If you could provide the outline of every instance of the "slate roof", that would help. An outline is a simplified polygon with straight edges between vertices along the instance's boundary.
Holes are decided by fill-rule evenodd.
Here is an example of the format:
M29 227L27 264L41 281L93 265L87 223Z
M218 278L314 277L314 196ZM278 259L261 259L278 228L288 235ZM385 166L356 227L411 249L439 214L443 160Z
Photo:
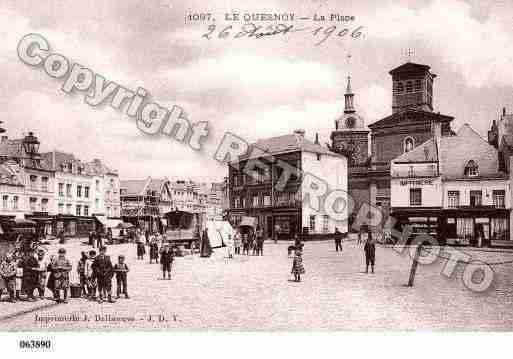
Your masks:
M399 123L402 117L406 117L410 119L418 120L419 122L432 121L447 122L452 121L454 117L428 111L424 111L411 108L406 108L406 109L399 111L373 123L368 125L369 129L374 129L382 127L390 127L395 126Z
M146 189L151 178L148 177L147 179L143 180L121 180L120 183L120 190L124 193L121 195L126 196L138 196L143 195L146 193Z
M393 160L394 163L424 162L434 162L438 161L438 156L436 144L433 138L427 141L416 147L412 150L401 155Z
M316 144L306 139L301 134L294 133L265 139L261 139L250 145L246 153L239 157L239 160L243 160L251 158L256 158L271 155L275 155L297 151L315 153L341 157L341 155L337 154L318 144Z
M430 66L422 64L412 63L413 62L408 62L406 63L401 65L395 68L390 71L389 72L390 75L394 75L398 73L408 72L413 71L428 71L430 70Z

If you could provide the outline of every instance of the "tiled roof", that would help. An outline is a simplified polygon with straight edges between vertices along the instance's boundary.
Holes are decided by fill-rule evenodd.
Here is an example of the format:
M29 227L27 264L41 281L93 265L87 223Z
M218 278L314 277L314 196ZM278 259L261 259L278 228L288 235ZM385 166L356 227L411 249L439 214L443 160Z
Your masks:
M145 192L149 182L152 179L148 178L144 180L124 180L120 181L120 190L123 191L123 195L126 196L134 196L143 195Z
M394 159L393 162L397 163L402 162L426 162L431 161L435 162L438 161L438 157L436 145L434 139L430 139L422 144Z
M406 108L406 109L399 111L373 123L367 126L372 129L376 129L382 127L388 127L395 126L401 122L401 118L410 119L417 121L436 121L445 122L452 121L454 117L432 112L428 111L424 111L412 108Z
M17 173L12 169L8 163L0 165L0 184L5 185L19 186L23 186L23 184Z
M428 71L430 68L430 66L426 65L409 62L406 63L401 65L389 71L389 74L393 75L397 73L407 72L412 71Z
M316 153L337 156L339 155L318 144L316 144L306 139L302 135L294 133L295 134L290 134L259 140L248 147L248 151L244 155L240 156L240 159L256 158L268 155L275 155L290 152L298 151Z

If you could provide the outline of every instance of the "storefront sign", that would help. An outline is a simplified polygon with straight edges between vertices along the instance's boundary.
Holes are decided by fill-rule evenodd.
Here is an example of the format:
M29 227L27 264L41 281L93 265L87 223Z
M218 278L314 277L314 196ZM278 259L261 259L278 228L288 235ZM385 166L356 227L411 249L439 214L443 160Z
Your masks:
M434 183L433 179L402 179L404 180L400 180L400 185L405 186L409 185L416 186L429 185L433 185Z

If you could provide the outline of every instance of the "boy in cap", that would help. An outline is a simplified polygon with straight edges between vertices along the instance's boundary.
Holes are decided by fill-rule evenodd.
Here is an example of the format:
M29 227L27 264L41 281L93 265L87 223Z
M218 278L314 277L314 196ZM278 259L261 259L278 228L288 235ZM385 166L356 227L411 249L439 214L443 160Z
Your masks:
M16 288L16 273L17 267L16 263L12 258L12 254L7 254L6 258L0 265L0 274L5 284L5 286L9 294L10 300L12 303L16 302L15 292Z
M110 257L106 255L107 248L103 245L100 249L100 254L96 258L93 263L93 268L94 276L96 277L98 286L99 298L98 302L101 303L103 302L105 295L111 304L115 301L112 298L112 279L114 272L112 263Z
M169 281L171 278L171 270L173 259L173 252L170 248L168 243L164 247L164 249L161 254L160 263L161 261L163 275L163 279L165 279L166 275L166 271L167 272Z
M125 255L118 255L118 263L114 267L114 271L116 276L117 290L117 297L119 300L121 292L125 295L126 299L129 299L129 296L127 292L127 273L129 272L129 268L125 262Z

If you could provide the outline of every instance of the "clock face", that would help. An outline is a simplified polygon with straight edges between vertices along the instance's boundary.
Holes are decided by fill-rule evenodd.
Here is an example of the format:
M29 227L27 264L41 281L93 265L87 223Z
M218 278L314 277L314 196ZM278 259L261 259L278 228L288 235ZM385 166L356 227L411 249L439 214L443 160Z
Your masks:
M346 123L346 127L349 128L353 128L355 126L356 120L354 117L348 117L345 122Z

